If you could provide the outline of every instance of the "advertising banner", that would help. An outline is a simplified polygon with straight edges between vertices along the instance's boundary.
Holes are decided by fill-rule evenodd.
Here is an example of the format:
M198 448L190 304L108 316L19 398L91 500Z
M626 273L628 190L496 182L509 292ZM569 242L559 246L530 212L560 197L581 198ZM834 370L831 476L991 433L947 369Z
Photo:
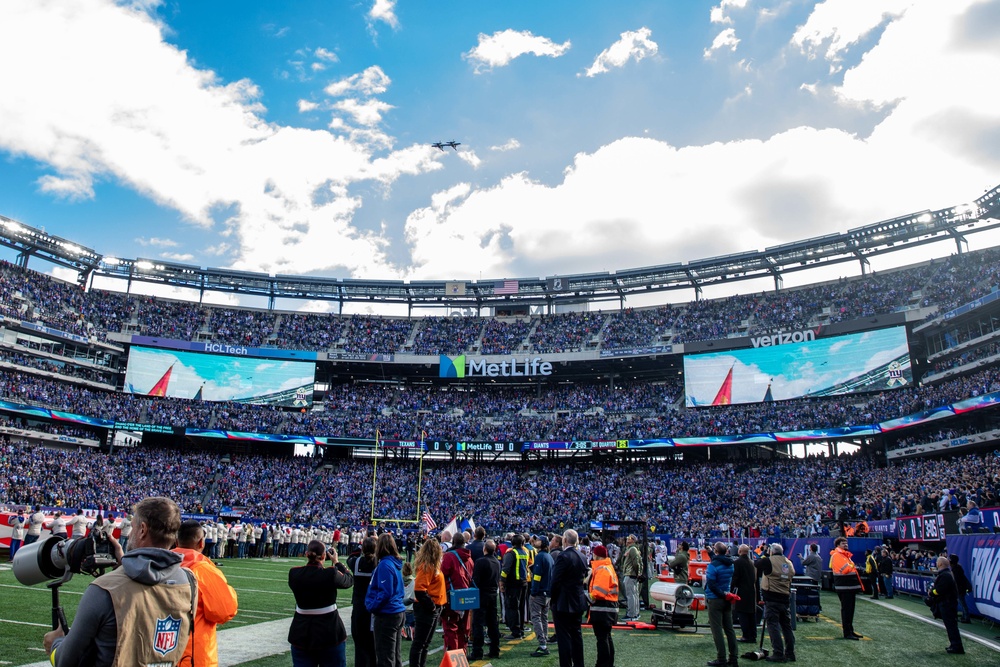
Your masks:
M982 535L952 535L947 538L947 550L950 555L957 555L972 585L973 591L966 599L971 612L977 613L994 621L1000 621L1000 534Z

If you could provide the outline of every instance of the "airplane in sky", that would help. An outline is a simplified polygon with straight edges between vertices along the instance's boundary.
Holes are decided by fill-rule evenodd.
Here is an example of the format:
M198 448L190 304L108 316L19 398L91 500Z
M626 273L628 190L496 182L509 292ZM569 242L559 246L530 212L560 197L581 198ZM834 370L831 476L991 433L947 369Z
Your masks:
M445 152L445 147L451 147L457 151L457 146L461 145L461 142L450 141L446 142L437 142L432 144L432 146L441 150Z

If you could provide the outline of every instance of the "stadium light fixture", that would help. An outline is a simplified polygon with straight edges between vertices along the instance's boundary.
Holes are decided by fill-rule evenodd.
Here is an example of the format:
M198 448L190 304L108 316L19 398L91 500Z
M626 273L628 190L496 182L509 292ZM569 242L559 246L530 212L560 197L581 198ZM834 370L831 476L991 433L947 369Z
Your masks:
M930 213L925 213L917 218L917 222L925 224L932 222L932 217Z
M150 270L154 268L154 265L150 262L144 260L140 260L135 263L136 268L143 270Z

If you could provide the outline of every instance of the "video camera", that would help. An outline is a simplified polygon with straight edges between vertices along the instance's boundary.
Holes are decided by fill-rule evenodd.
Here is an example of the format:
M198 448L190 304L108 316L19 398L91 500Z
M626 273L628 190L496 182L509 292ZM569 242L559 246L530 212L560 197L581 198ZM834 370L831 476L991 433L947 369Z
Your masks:
M88 537L68 539L53 536L17 550L12 567L15 577L21 585L29 586L44 582L52 590L53 608L53 629L62 626L64 632L68 632L68 624L58 598L58 588L70 580L74 574L84 573L95 577L116 566L117 561L112 551L110 539L102 530L95 530Z

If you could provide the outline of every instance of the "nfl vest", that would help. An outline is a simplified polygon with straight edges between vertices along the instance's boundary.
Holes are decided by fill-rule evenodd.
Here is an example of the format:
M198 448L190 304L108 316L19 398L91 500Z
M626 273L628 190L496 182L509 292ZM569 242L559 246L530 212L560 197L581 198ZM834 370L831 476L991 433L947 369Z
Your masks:
M185 580L174 583L162 583L150 586L133 581L120 568L94 580L93 584L107 591L111 597L119 631L118 640L113 667L158 667L175 666L181 661L192 627L192 622L197 602L197 590L193 575L185 569L181 569L185 576Z
M792 579L794 575L794 567L792 563L782 555L773 555L769 557L772 569L771 573L767 575L762 579L761 586L761 590L777 595L790 596Z

